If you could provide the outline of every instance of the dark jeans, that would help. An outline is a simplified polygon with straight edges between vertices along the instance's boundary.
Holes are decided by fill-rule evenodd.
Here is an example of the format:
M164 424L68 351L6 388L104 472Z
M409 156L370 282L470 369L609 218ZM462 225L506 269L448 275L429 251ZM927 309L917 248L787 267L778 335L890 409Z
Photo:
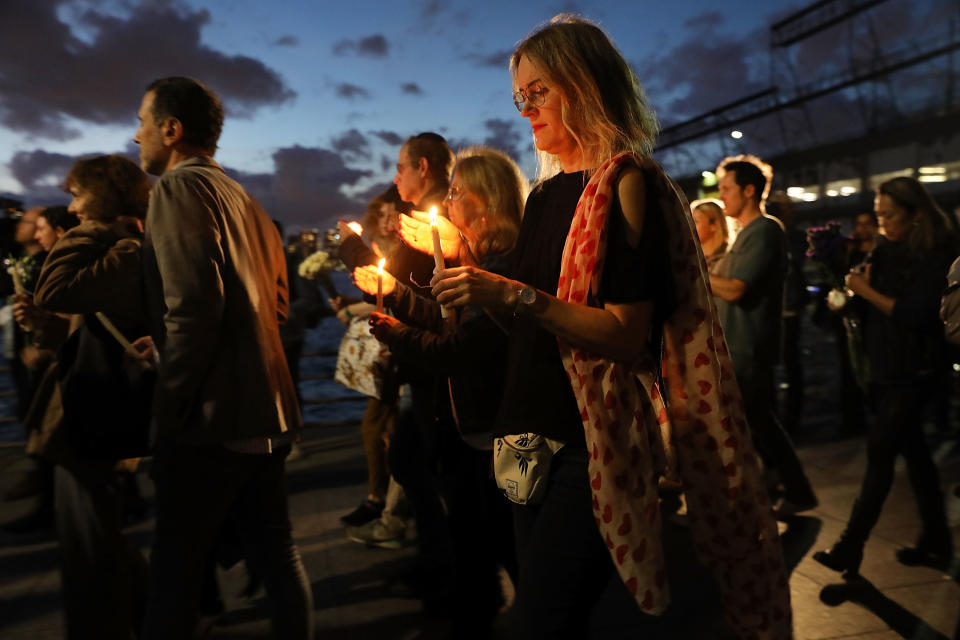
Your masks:
M115 472L108 470L77 475L58 465L55 470L55 514L61 560L61 582L66 633L65 637L72 640L83 640L89 638L127 640L138 633L143 618L147 587L147 564L139 549L128 541L122 531L123 494Z
M841 319L837 317L831 319L834 332L840 376L839 395L843 428L845 432L852 434L861 434L866 428L866 423L865 396L855 379L849 355L847 334Z
M503 497L492 476L492 452L473 449L454 432L443 453L443 494L449 507L448 520L453 550L454 570L451 610L455 625L452 638L488 638L490 624L504 602L498 571L498 564L502 564L513 580L517 579L516 559L510 505Z
M735 374L741 391L746 417L754 444L765 465L777 471L784 486L784 498L798 505L807 505L815 502L816 498L791 441L775 414L775 392L773 370L772 366L755 363L735 364Z
M417 530L417 555L415 561L418 569L430 577L431 585L436 591L446 593L449 587L453 559L447 512L439 491L438 464L441 449L440 440L441 429L451 428L435 418L423 418L409 400L409 396L401 398L388 451L388 464L391 474L403 488L416 522Z
M247 560L254 572L262 579L272 606L272 628L276 638L304 640L313 636L312 596L309 583L291 535L284 478L284 460L291 447L285 445L268 456L235 453L219 445L190 446L160 443L154 457L152 473L156 487L157 522L151 559L150 590L143 637L161 640L190 637L196 622L204 569L228 514L236 518Z
M896 457L901 454L905 459L909 480L917 501L922 527L921 542L932 545L949 544L951 536L946 520L943 495L938 473L922 432L922 420L925 409L932 399L932 380L912 385L875 385L871 390L878 412L874 424L868 429L867 444L867 467L860 493L855 503L844 536L859 544L865 542L878 519L893 482Z
M555 640L567 638L581 640L588 637L591 612L602 598L612 600L613 610L626 616L639 615L639 608L617 574L608 550L600 534L593 514L591 492L588 481L588 454L584 448L563 448L554 456L546 496L539 506L513 505L519 576L510 627L511 638Z

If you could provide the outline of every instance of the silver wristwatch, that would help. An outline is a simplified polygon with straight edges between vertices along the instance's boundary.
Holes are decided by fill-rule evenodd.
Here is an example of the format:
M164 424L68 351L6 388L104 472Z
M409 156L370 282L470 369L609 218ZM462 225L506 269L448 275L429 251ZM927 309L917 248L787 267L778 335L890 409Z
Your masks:
M515 313L521 313L528 309L532 308L532 305L537 301L538 293L536 288L528 286L523 286L517 290L517 303L515 309Z

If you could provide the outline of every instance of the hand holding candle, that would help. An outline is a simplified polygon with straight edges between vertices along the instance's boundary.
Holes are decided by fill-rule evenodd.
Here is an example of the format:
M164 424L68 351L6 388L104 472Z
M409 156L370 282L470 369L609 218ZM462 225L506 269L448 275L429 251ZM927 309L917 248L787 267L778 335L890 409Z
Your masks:
M347 222L340 220L337 225L342 239L345 239L348 235L353 234L358 236L362 235L363 229L359 223L355 222Z
M432 239L430 216L429 212L411 211L410 215L400 215L400 236L408 246L424 253L432 253L434 249ZM456 226L445 217L440 216L436 217L436 226L445 260L456 260L460 254L461 248L461 239L459 231Z
M385 270L381 273L376 265L366 265L355 269L353 273L354 280L358 288L365 293L369 295L376 295L378 290L378 282L383 296L389 295L394 291L396 284L396 280L389 272Z
M439 272L445 268L444 258L441 245L438 227L437 216L437 211L436 207L431 207L430 212L430 224L435 262L435 272ZM445 307L441 306L441 316L446 319L450 313Z
M377 287L377 312L383 313L383 269L386 259L381 257L378 264Z

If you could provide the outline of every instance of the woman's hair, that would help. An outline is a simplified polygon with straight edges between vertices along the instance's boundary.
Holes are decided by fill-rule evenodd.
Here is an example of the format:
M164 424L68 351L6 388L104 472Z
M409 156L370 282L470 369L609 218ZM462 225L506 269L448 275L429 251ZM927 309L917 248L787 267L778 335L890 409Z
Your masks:
M711 222L716 224L721 235L722 242L726 244L728 240L728 228L722 206L719 201L712 199L695 200L691 205L691 211L698 211L709 218Z
M946 242L956 245L956 230L953 224L919 181L911 177L900 176L881 183L877 189L877 195L886 195L898 206L904 209L913 220L913 224L907 238L908 245L915 250L928 250L939 244Z
M146 216L151 185L146 175L134 162L120 155L105 155L76 161L64 180L63 189L69 192L71 188L77 188L89 193L91 198L84 213L90 219L111 221L120 216L131 216L143 220Z
M457 155L455 172L464 188L476 194L486 206L485 214L467 222L472 235L476 240L473 250L478 260L491 253L508 253L514 246L517 239L525 201L529 190L528 181L514 161L502 152L485 146L473 146L461 150Z
M387 190L374 198L369 202L361 224L369 239L374 240L388 258L400 243L398 237L384 237L380 232L379 222L382 215L382 208L384 204L395 208L401 200L396 185L391 185Z
M39 217L45 218L50 226L55 230L59 229L63 231L67 231L80 223L76 216L68 212L67 207L61 206L51 206L45 208L39 213Z
M656 117L635 74L606 34L597 26L575 14L559 14L520 43L511 56L510 65L511 73L515 76L520 59L525 56L547 76L547 83L561 90L564 99L561 112L564 124L581 151L589 167L595 168L620 151L632 151L645 155L651 155L659 128ZM539 179L543 180L555 174L560 169L558 157L538 151Z

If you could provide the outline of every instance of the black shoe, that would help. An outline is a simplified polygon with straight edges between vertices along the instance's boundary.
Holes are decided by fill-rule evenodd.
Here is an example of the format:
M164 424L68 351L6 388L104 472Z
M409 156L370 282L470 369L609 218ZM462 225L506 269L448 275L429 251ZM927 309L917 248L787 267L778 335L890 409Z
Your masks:
M898 561L907 566L924 566L942 570L948 570L953 559L953 553L952 548L947 547L940 549L929 548L918 545L917 546L900 548L895 553Z
M813 555L814 560L832 570L853 575L858 575L863 556L863 546L847 542L841 538L834 546L827 550L819 551Z
M350 513L340 518L341 522L345 525L350 526L360 526L365 524L380 517L384 507L383 502L375 502L368 499L364 499L359 506Z

